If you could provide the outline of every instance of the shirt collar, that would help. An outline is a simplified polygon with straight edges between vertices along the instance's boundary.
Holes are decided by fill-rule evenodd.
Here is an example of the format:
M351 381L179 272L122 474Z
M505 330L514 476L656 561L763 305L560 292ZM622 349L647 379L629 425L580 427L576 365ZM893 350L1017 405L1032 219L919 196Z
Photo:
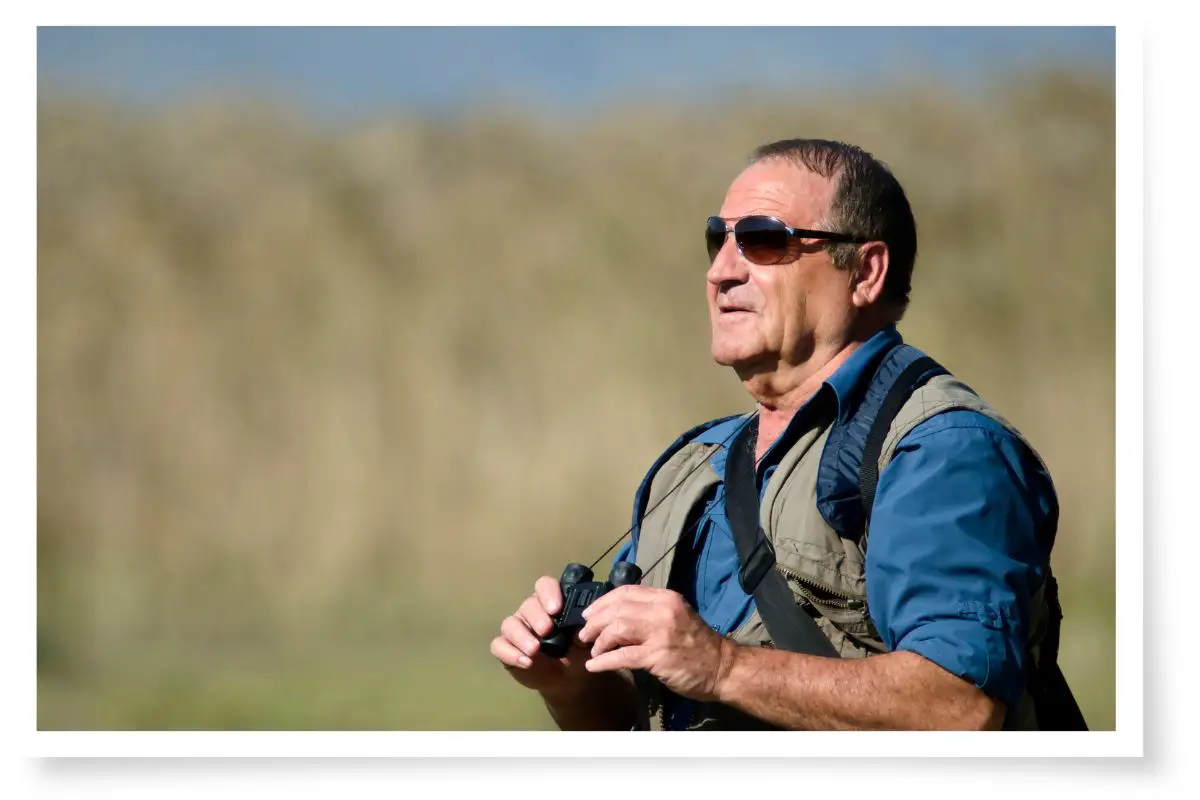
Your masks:
M854 396L870 378L880 358L894 346L902 343L902 339L894 324L889 324L871 337L852 353L847 359L822 385L822 390L832 391L836 399L839 418L844 421L853 407ZM720 444L724 448L735 433L738 426L745 421L745 416L736 416L710 427L693 440L699 443ZM714 467L719 469L718 459L723 463L724 457L723 453L714 457Z
M861 390L870 378L881 357L893 347L902 343L902 338L894 324L889 324L872 336L852 353L824 383L832 389L837 400L839 420L845 421L853 407L855 394Z

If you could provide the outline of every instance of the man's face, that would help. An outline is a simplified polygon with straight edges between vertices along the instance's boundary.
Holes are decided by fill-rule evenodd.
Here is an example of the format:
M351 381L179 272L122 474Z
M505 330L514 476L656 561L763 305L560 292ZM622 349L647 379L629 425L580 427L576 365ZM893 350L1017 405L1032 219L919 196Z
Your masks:
M790 251L782 263L764 266L751 263L740 254L731 232L709 269L707 291L712 331L711 353L718 363L740 369L758 368L770 370L807 361L818 342L841 338L850 322L852 308L849 275L836 269L820 241L793 238ZM821 229L836 188L836 183L783 160L771 159L751 165L730 186L719 214L730 225L745 216L758 215L774 216L794 228Z

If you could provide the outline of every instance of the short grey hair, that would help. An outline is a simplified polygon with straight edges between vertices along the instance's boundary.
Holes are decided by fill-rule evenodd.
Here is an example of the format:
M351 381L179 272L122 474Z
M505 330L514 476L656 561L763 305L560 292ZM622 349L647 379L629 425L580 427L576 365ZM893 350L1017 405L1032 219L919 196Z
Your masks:
M758 147L751 156L751 163L772 159L785 159L824 178L837 178L837 186L824 223L833 231L885 242L889 252L889 266L883 291L884 300L894 308L898 320L908 306L917 247L916 225L910 205L902 187L887 166L859 147L837 141L798 138L782 140ZM828 247L833 264L840 270L857 266L858 244L836 243Z

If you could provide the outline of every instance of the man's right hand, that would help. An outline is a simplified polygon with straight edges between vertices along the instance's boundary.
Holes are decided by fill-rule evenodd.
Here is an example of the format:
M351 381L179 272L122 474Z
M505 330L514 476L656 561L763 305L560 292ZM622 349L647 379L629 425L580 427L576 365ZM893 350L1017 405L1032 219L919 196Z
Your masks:
M580 690L595 677L582 666L590 656L590 650L574 640L567 655L562 658L554 658L540 653L540 643L538 637L548 635L552 628L552 616L561 610L563 599L559 579L544 575L536 581L533 594L524 601L515 613L502 621L499 635L491 642L491 652L520 684L547 696L570 694Z

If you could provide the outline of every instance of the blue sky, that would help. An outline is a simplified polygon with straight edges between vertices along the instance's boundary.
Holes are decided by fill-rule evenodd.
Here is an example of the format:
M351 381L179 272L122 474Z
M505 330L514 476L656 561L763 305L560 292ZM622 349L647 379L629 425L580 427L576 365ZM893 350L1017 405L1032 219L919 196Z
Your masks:
M41 94L60 89L99 91L135 104L154 105L223 90L284 98L314 115L337 119L400 109L413 113L445 112L486 99L514 100L549 111L585 110L633 97L662 96L693 101L751 86L774 90L882 85L917 70L952 84L968 86L992 76L1048 63L1080 66L1114 74L1116 34L1110 28L367 28L38 28L38 75Z

